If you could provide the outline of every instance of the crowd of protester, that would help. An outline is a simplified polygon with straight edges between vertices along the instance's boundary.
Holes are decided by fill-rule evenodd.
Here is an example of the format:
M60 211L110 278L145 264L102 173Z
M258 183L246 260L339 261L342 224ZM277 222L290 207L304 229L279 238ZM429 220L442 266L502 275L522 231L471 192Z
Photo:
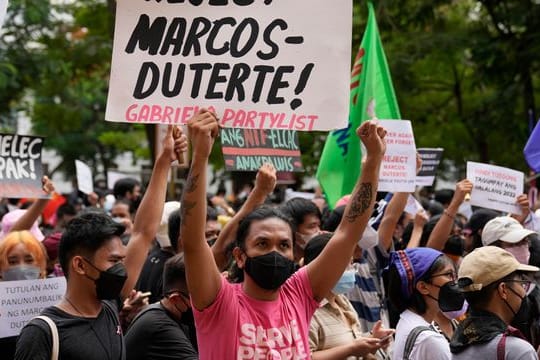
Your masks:
M65 276L67 286L61 302L41 312L55 323L59 344L57 359L467 359L537 359L540 345L540 295L538 267L540 263L540 219L525 194L516 198L521 214L504 214L493 210L469 207L467 199L474 185L467 179L457 182L455 189L414 194L423 206L415 215L404 212L410 193L377 193L379 168L385 151L385 130L372 121L366 122L356 131L367 152L355 190L336 204L326 204L321 197L295 198L279 203L269 200L276 187L276 171L271 164L262 165L249 192L237 197L208 193L206 170L218 128L215 114L202 110L188 122L193 159L181 199L166 199L167 183L171 163L188 148L186 136L175 137L169 127L146 189L135 179L119 179L109 194L72 194L45 216L50 200L3 199L1 204L0 267L1 281L31 280ZM19 336L0 339L2 359L55 359L53 329L47 322L35 317L23 328ZM43 192L54 195L54 184L44 176Z

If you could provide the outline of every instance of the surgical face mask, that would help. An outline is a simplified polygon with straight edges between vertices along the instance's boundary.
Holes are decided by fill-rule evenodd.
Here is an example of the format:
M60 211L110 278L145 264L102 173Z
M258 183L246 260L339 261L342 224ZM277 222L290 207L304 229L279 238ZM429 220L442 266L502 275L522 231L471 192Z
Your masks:
M253 280L260 287L267 290L277 290L296 270L295 262L274 251L263 255L252 257L247 257L246 260L244 270Z
M36 266L30 265L17 265L10 268L2 272L2 281L29 280L34 280L39 278L40 274L40 268Z
M100 271L100 276L96 279L89 278L95 281L96 289L96 294L98 299L103 300L110 300L119 298L122 289L124 284L127 279L127 272L125 266L119 262L104 271L99 269L89 261L85 259L91 266Z
M350 269L352 270L346 270L338 281L337 283L331 291L335 294L346 294L350 292L354 287L355 283L355 270Z
M509 252L522 264L527 265L529 264L530 254L529 248L528 244L524 244L524 245L512 247L504 248L505 250Z

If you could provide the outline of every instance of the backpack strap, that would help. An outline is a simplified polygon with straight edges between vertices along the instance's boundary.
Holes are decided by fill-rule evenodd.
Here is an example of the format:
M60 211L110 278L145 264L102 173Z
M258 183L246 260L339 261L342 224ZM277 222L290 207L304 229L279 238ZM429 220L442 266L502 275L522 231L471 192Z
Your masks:
M409 360L409 357L414 347L415 342L420 333L424 332L425 331L434 331L432 327L426 326L418 326L413 329L412 330L407 337L404 349L403 355L403 359L405 360Z
M52 337L52 345L51 360L58 360L59 350L59 336L58 331L56 325L52 319L46 316L42 315L41 316L37 316L33 319L39 319L45 322L49 327L51 331Z

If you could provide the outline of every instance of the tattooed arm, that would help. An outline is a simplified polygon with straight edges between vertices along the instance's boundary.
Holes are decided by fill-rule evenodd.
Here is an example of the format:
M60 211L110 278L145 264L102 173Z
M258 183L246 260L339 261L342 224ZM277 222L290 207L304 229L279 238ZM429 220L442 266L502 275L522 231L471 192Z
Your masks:
M186 187L183 192L181 211L181 218L180 237L184 254L187 282L192 304L197 310L203 310L213 303L221 287L221 277L214 259L213 254L205 239L206 205L206 188L207 178L206 173L209 155L218 132L218 124L214 114L203 109L188 122L189 135L193 150L192 161Z
M319 256L307 266L308 275L310 280L315 300L322 300L334 286L343 273L346 267L351 261L354 248L363 233L373 209L377 190L379 170L385 148L384 138L386 131L375 123L368 121L360 126L357 132L367 150L366 159L363 166L361 176L355 188L347 206L342 220L330 241Z

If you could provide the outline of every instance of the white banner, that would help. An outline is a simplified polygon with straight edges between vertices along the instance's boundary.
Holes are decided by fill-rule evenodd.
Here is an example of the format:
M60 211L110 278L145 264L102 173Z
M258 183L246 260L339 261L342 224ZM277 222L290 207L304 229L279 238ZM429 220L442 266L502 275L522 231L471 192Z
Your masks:
M75 160L78 189L79 190L86 194L90 194L94 191L93 182L93 177L92 172L89 166L85 163L79 160Z
M414 192L416 180L416 148L412 129L411 122L407 120L378 120L381 126L387 130L386 141L386 151L380 168L378 191L397 192Z
M106 115L108 121L139 123L183 124L198 111L199 107L206 107L218 114L222 126L229 127L287 129L304 131L315 130L327 130L346 127L349 112L352 27L352 1L305 0L287 1L256 0L214 1L173 1L117 0L117 7L113 55Z
M44 308L57 304L62 298L65 292L66 286L66 282L64 277L51 278L34 280L10 281L0 281L0 338L17 336L25 325L34 317L39 315Z
M524 180L524 173L499 166L473 162L467 162L467 172L466 176L473 184L473 188L470 201L471 205L492 209L515 214L521 214L521 210L516 202L518 195L523 194Z

